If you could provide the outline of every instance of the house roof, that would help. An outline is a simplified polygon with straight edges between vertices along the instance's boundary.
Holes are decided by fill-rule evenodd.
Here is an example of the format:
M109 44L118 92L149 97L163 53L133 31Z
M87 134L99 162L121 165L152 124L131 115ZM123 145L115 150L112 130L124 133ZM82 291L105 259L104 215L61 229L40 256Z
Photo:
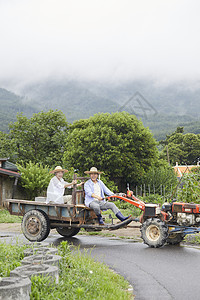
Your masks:
M177 176L178 177L182 177L184 173L185 174L190 173L190 171L191 169L196 167L200 167L200 165L199 164L195 165L178 165L176 162L176 166L173 167L175 172Z
M18 174L18 169L16 165L8 161L8 158L0 158L0 174L11 176L19 177L21 176L19 172Z
M0 174L11 176L18 177L22 176L21 175L20 173L12 171L2 168L0 168Z

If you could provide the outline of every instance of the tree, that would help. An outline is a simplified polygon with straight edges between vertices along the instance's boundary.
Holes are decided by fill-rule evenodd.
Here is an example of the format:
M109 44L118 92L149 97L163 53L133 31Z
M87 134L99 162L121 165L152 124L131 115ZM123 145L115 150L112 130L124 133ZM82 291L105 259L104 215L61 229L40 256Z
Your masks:
M177 184L178 182L173 168L165 161L161 159L160 159L152 166L146 174L142 181L143 184L146 184L147 189L149 184L152 191L152 186L155 190L155 192L159 194L161 190L161 186L165 188L165 192L166 194L170 194Z
M167 157L167 148L168 146L168 150L170 161L173 165L175 165L177 161L179 164L196 164L200 155L200 134L189 133L185 134L184 135L183 128L184 127L178 127L177 130L170 135L167 136L165 141L161 141L161 144L165 146L164 147L161 154L161 157L166 159Z
M76 121L70 126L69 133L67 137L67 142L63 161L67 166L74 166L81 173L95 166L106 173L112 179L113 179L119 183L123 183L127 182L132 183L137 183L151 166L157 158L158 154L156 146L156 142L149 130L143 126L142 122L138 120L135 116L124 112L112 113L114 114L105 113L97 114L87 119Z
M47 112L42 112L35 114L29 119L22 114L18 114L16 122L10 124L10 131L9 136L13 143L14 140L16 154L16 161L25 163L31 161L35 163L38 162L42 163L45 165L54 166L60 164L63 154L63 147L65 144L65 140L68 128L68 124L65 115L60 111L55 111L51 110Z
M10 140L9 134L5 133L0 131L0 157L7 158L9 157L11 160L15 161L15 157L16 151L17 150L15 142L11 139Z

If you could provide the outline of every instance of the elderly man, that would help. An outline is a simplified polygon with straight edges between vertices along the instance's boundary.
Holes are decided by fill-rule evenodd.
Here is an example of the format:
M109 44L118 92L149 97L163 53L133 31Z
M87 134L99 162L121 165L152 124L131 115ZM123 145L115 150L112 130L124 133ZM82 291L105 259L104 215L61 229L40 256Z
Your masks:
M98 179L98 175L102 173L98 171L96 167L92 167L89 171L85 171L85 173L90 175L90 179L86 182L84 186L85 194L85 205L93 209L98 218L99 223L100 225L104 225L104 223L101 214L101 210L104 210L111 209L119 220L123 221L129 218L128 217L124 217L120 211L116 206L115 204L111 202L105 201L104 197L105 199L104 193L109 196L113 195L114 193L109 190L102 181Z
M63 177L64 173L68 172L68 170L64 169L60 166L58 166L52 171L49 172L55 175L52 179L51 179L47 189L47 197L46 202L49 203L63 204L66 203L71 204L72 201L72 197L73 196L69 195L64 196L65 187L66 188L71 188L72 186L73 185L77 183L78 182L74 180L70 183L64 181ZM79 186L84 183L80 183L82 184L78 184L77 186Z

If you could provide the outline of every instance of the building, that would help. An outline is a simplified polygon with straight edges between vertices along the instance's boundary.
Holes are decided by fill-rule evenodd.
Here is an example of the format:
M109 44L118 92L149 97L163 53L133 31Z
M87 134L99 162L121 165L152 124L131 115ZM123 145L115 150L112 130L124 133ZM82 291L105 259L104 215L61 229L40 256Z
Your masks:
M178 162L176 162L176 166L173 167L176 174L179 179L185 174L190 173L191 168L192 169L200 166L198 161L197 165L178 165Z
M12 163L8 161L8 158L0 158L0 206L2 206L3 201L6 199L10 198L14 198L17 191L16 190L18 180L21 175L20 174L18 171L17 166Z

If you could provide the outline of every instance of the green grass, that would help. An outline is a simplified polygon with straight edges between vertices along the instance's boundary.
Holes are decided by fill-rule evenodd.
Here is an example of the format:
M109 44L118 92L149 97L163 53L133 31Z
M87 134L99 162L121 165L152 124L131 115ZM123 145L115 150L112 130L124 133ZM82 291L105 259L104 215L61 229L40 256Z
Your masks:
M11 214L5 209L0 209L0 223L21 223L22 219L22 217L17 216L13 215L9 215Z
M2 242L0 242L0 277L8 277L10 273L10 271L21 265L20 261L24 258L24 254L23 252L26 247L27 249L27 246L20 245L17 243L14 245L10 244L6 244Z

